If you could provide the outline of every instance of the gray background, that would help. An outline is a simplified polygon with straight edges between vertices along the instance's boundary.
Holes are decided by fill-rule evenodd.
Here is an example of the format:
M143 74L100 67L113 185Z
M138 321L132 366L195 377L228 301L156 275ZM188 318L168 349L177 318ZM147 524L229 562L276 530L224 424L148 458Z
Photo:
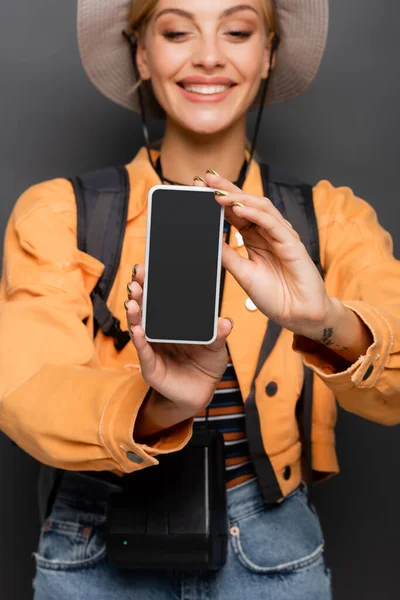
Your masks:
M399 134L398 109L400 102L399 69L400 46L399 23L400 9L397 0L353 0L349 2L332 2L330 34L327 50L318 78L304 96L271 109L265 115L259 149L265 159L312 183L324 177L338 185L348 185L377 209L381 224L394 236L396 257L400 256L398 228L398 150ZM130 161L141 143L138 118L101 97L86 79L79 62L75 30L75 2L55 2L51 0L3 0L0 9L0 178L1 182L0 235L2 239L8 217L19 194L32 183L57 176L68 176L89 168ZM381 600L399 598L399 552L400 428L384 428L340 411L338 429L338 450L343 474L316 489L316 501L326 534L328 562L333 570L335 600ZM39 529L36 496L37 464L0 436L1 482L0 593L3 600L29 600L32 596L31 587L34 565L31 553L35 550ZM153 137L160 133L159 125L152 124ZM21 346L30 342L28 330Z

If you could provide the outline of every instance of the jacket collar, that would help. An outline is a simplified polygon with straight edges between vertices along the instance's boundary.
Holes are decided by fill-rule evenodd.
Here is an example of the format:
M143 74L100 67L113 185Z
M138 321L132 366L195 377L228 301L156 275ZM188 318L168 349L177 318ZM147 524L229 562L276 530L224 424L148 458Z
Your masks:
M155 185L161 185L160 179L149 161L146 148L142 147L132 161L126 167L128 172L130 184L130 194L127 220L130 221L140 214L147 208L148 198L148 191ZM152 155L154 161L158 158L159 151L153 150Z

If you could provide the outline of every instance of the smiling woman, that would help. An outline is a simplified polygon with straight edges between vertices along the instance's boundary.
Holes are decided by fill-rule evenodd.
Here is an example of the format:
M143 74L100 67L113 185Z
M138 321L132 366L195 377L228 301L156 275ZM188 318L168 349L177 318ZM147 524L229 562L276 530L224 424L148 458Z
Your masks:
M110 209L110 197L127 200L124 209L110 214L123 226L118 267L108 297L98 292L118 247L112 245L109 255L91 256L82 241L73 185L61 178L29 188L17 202L6 231L3 276L0 293L0 429L43 465L39 489L43 523L36 557L35 600L65 599L165 600L178 597L208 600L331 600L329 569L325 566L322 530L303 481L322 480L338 473L334 431L337 399L346 410L387 425L400 422L399 324L400 320L400 263L393 258L391 237L380 225L372 208L347 188L336 188L324 179L313 187L275 171L254 158L256 135L264 106L302 93L316 76L325 47L328 25L328 0L112 0L78 0L78 40L83 65L92 82L114 102L141 113L146 144L127 166L89 174L87 190ZM225 234L221 260L226 272L217 337L211 344L150 344L142 327L146 227L149 189L166 182L211 188L211 199L225 208ZM217 571L209 553L199 555L197 542L182 546L183 523L199 524L180 496L198 492L201 475L191 462L172 462L177 479L164 481L177 516L173 523L154 477L162 472L162 455L181 460L192 433L207 416L224 449L225 465L218 472L217 490L227 490L225 536L210 518L208 526L223 548ZM120 514L123 534L136 525L140 533L134 561L126 538L120 540L128 569L120 570L112 560L106 528L110 523L110 495L126 485L131 503ZM146 115L165 118L165 133L159 148L152 148L147 137ZM246 143L246 118L254 107L259 113L250 150ZM103 214L95 211L89 230L101 247ZM176 551L162 554L154 543L153 533L172 539ZM170 295L177 267L169 261L164 295ZM113 343L117 324L126 319L123 345ZM179 489L187 473L199 476ZM177 556L193 559L185 571ZM138 484L143 469L148 484ZM149 515L137 522L142 507ZM116 225L104 237L106 247ZM20 349L29 330L30 343ZM182 536L169 535L177 526Z

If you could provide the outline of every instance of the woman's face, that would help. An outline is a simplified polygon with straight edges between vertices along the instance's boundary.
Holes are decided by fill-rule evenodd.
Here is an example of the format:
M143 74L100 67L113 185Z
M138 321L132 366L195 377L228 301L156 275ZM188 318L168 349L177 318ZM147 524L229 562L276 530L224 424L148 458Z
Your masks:
M138 64L142 79L151 79L153 88L159 102L170 118L184 128L200 134L212 134L227 128L243 116L251 105L258 92L261 80L268 73L269 59L269 38L260 0L170 0L160 0L138 47Z

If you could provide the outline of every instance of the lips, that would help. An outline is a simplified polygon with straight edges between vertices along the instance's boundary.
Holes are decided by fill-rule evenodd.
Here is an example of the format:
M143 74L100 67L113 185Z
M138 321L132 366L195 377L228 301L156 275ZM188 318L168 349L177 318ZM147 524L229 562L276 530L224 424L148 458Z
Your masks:
M229 78L221 77L213 77L189 76L177 82L178 85L188 92L205 96L213 96L224 93L237 84Z

